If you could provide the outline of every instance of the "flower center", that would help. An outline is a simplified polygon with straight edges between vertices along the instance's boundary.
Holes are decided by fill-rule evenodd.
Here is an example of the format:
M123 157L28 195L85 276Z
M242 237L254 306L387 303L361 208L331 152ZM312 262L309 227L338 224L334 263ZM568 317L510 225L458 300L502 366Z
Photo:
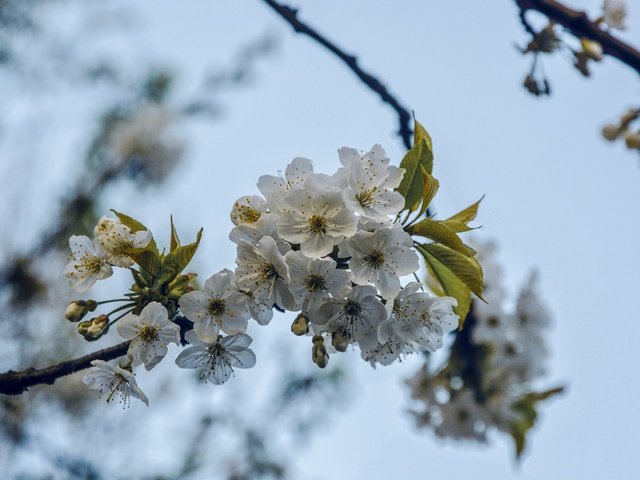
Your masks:
M384 256L382 252L378 250L374 250L368 255L364 257L366 264L373 268L379 268L384 262Z
M344 310L345 312L348 316L353 317L360 315L362 311L360 304L352 300L347 300L346 305L345 303Z
M324 216L313 215L309 220L308 225L310 232L318 233L322 233L322 234L326 233L327 222Z
M239 208L238 217L243 221L247 223L252 224L256 222L260 217L261 213L257 210L248 206L240 206Z
M487 319L487 324L491 329L499 327L500 322L499 321L495 316L493 316Z
M260 272L262 281L263 280L270 280L275 278L279 276L273 264L263 264Z
M159 326L144 325L140 331L139 336L142 341L146 343L150 343L155 341L159 339L159 335L158 334L159 330Z
M220 299L212 299L209 303L207 310L213 316L218 316L223 314L226 310L226 305L224 300Z
M362 207L368 207L372 205L373 203L373 195L376 189L375 188L373 189L368 191L362 192L356 195L356 199Z
M315 292L323 290L326 288L325 278L317 274L313 274L308 276L305 280L305 284L308 290L312 292Z

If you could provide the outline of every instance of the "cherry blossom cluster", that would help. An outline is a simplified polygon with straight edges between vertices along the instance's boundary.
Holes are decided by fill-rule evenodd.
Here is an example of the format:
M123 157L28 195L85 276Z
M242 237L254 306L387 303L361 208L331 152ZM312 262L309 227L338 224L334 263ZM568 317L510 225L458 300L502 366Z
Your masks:
M392 166L382 146L376 145L364 155L354 148L339 149L340 168L332 175L315 173L311 161L304 158L295 158L280 176L264 175L259 178L258 187L262 195L243 196L234 203L230 218L235 225L229 238L237 244L237 265L234 275L227 271L214 275L205 291L189 293L180 302L182 312L194 322L197 334L237 333L244 330L249 317L264 325L270 321L273 309L300 312L292 327L295 334L312 336L312 359L321 367L326 366L330 352L345 352L350 344L356 346L365 361L387 365L406 354L423 350L433 351L442 346L442 336L457 327L458 317L452 311L457 302L451 297L437 298L425 292L419 283L414 282L402 287L401 278L418 271L419 262L411 237L395 220L404 206L404 197L395 190L402 181L404 169ZM222 274L229 280L223 284L216 283Z
M183 248L172 225L172 247L169 254L159 252L151 233L138 221L116 212L117 218L102 217L94 231L94 237L71 236L72 258L64 271L77 291L84 292L97 281L111 276L113 267L130 269L135 282L126 299L101 302L80 300L72 302L65 313L68 320L79 322L78 330L88 341L102 337L116 321L118 334L129 342L126 362L115 367L98 359L83 381L111 399L119 398L126 404L131 396L149 402L137 385L132 369L142 364L149 371L166 356L169 343L187 344L175 361L179 367L196 369L201 379L218 385L226 382L237 368L252 368L256 362L247 330L251 319L263 326L271 321L274 310L299 312L292 325L293 334L310 336L313 362L324 369L331 353L344 352L352 345L366 362L387 365L407 354L422 351L433 352L442 346L443 336L459 326L453 297L436 297L426 292L421 283L401 281L420 268L413 240L398 221L405 199L397 190L406 170L391 165L385 152L378 144L365 154L351 148L339 149L340 168L332 175L315 173L310 160L296 157L280 176L263 175L257 183L262 195L243 196L234 203L230 216L234 226L229 236L237 246L236 271L225 269L207 279L200 290L193 287L194 274L179 275L200 241ZM102 304L114 301L126 303L112 311L81 322L82 318Z
M517 447L535 420L535 403L559 392L559 388L540 393L532 392L532 383L543 376L548 353L543 332L550 324L550 317L537 292L535 275L531 275L528 282L520 292L513 311L505 306L508 299L500 280L500 269L493 259L494 244L485 244L478 252L483 263L486 281L484 293L487 303L474 302L472 315L466 319L465 327L452 346L451 355L446 365L434 373L426 364L408 383L419 407L413 412L419 425L432 431L440 438L486 442L489 429L494 428L513 436Z

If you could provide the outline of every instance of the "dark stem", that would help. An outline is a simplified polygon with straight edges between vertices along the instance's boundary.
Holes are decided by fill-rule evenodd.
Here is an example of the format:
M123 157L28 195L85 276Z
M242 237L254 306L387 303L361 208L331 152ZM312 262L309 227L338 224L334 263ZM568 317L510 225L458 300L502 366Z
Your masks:
M530 34L535 35L525 18L525 13L529 10L539 11L554 22L562 26L578 38L586 38L599 43L602 47L604 53L619 60L640 74L640 52L630 45L620 40L601 28L597 23L590 21L585 12L574 10L554 0L514 0L520 11L520 18L525 28Z
M370 89L378 94L384 103L386 103L394 109L398 115L399 127L398 133L407 149L411 148L412 131L411 124L411 116L408 110L389 92L384 84L380 80L364 70L359 66L357 58L353 55L347 53L307 24L298 19L298 10L279 3L273 0L263 0L268 5L288 23L291 25L296 32L308 36L328 50L336 56Z
M130 342L126 341L117 345L85 355L75 359L67 361L42 369L29 368L22 371L9 371L0 375L0 394L11 395L18 395L23 393L30 387L40 384L52 384L59 378L82 370L91 367L91 362L95 360L102 360L107 361L115 359L121 356L126 355Z

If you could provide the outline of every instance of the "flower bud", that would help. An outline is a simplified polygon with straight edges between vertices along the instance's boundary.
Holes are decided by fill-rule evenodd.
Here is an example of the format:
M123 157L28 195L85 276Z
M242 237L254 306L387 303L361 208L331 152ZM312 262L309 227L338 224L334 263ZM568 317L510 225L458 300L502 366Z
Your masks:
M349 336L342 332L334 332L332 335L332 344L335 349L340 352L344 352L347 350L349 343Z
M324 345L324 340L321 336L317 335L313 337L312 358L313 362L321 368L325 368L328 364L329 356Z
M601 44L595 41L586 38L582 38L581 41L582 53L591 60L598 61L602 60L603 56L603 50Z
M291 326L291 330L295 335L299 336L303 336L309 332L309 321L307 317L301 314L299 314L293 322Z
M609 141L613 141L617 139L621 132L619 126L613 124L609 124L604 126L602 130L602 134L605 139Z
M109 317L103 314L86 321L80 322L78 325L78 333L84 337L88 341L94 341L98 339L107 332L109 325Z
M93 300L89 300L85 301L81 300L77 300L69 303L65 311L65 318L72 322L77 322L81 320L88 312L93 311L97 308L97 302Z
M640 132L633 133L628 131L625 135L625 141L627 148L632 149L640 149Z

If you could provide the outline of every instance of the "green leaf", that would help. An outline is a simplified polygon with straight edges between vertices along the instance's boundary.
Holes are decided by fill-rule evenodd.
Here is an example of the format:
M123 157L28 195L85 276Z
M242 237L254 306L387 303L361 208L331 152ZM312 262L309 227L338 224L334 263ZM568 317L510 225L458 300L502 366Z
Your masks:
M157 284L159 285L172 280L184 270L193 257L199 245L203 231L202 227L198 233L195 242L182 246L178 246L165 257L163 264L161 273L156 280Z
M471 294L469 288L454 274L438 260L427 252L422 247L418 247L418 251L423 255L430 277L427 283L437 283L436 288L432 287L435 293L441 296L451 296L457 300L457 305L453 310L459 317L459 328L462 328L471 305Z
M112 209L111 211L115 214L122 223L130 229L132 233L144 230L148 230L142 223L127 215Z
M480 203L484 198L484 196L476 202L463 210L443 221L441 223L453 222L467 224L476 218L478 210Z
M421 170L423 179L422 205L418 217L422 216L427 210L431 202L435 196L439 188L439 181L428 172L427 172L425 168L421 166Z
M434 258L449 270L459 279L475 294L482 299L483 281L483 275L481 267L475 258L466 256L444 245L436 243L420 245L424 251Z
M159 255L155 252L151 250L145 249L146 250L132 252L128 252L128 254L140 268L155 277L160 273L163 267L163 262Z
M424 140L429 149L433 150L431 137L424 127L417 121L414 114L414 146L418 144Z
M170 234L171 239L170 242L170 252L173 252L176 248L180 246L180 241L176 230L173 221L172 216L170 216L171 231Z
M405 169L405 173L400 186L396 189L405 199L405 203L404 210L415 211L423 196L424 182L422 172L423 167L430 175L433 168L433 154L431 150L424 139L410 149L404 157L400 165L401 168Z
M462 222L454 220L434 220L434 222L441 224L453 231L457 233L462 233L474 230L481 227L470 227L466 224Z
M427 218L408 228L407 233L428 238L436 242L444 245L466 256L472 257L476 254L475 250L465 244L454 231L442 224Z

